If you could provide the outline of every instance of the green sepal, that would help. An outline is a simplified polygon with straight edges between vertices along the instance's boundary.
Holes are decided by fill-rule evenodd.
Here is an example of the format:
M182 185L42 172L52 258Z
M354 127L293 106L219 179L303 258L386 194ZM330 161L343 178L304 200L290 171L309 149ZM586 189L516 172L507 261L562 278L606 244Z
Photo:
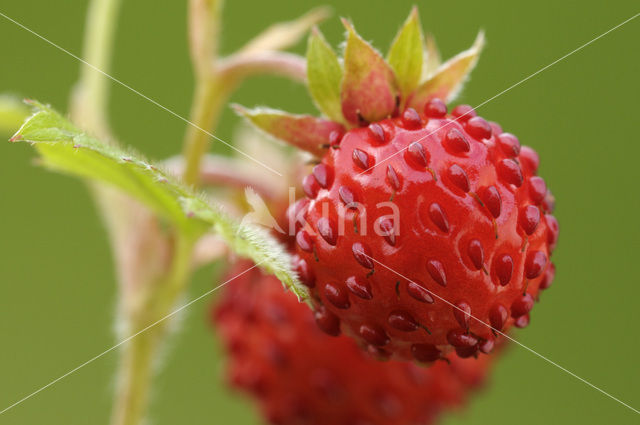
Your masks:
M331 14L331 8L324 6L320 6L309 11L303 15L292 21L275 23L270 26L248 43L239 51L243 54L249 54L261 52L283 50L293 46L301 40L311 28L328 18Z
M307 80L310 93L318 109L330 119L339 122L344 122L341 107L341 82L343 77L343 73L341 65L334 51L317 28L314 28L309 38L307 53Z
M400 90L405 98L418 86L422 74L423 62L423 49L424 39L419 18L418 9L414 6L409 16L402 27L397 34L392 44L387 57L387 61L395 73Z
M265 108L248 109L238 105L233 105L236 112L248 120L251 124L275 138L318 156L322 156L329 142L329 137L333 130L343 134L345 130L342 125L334 121L327 120L308 115L296 115L273 109Z
M32 144L40 155L41 164L50 169L115 187L144 204L160 217L176 226L182 234L195 238L213 230L218 233L234 251L251 259L265 269L274 274L302 299L308 294L292 269L290 257L275 239L262 229L241 223L224 212L221 207L181 184L170 175L132 151L126 151L112 144L105 144L84 133L51 108L36 102L30 102L35 111L12 138L13 142L23 141Z
M469 75L475 66L481 51L484 45L484 34L481 30L471 48L458 54L443 64L419 87L413 92L408 105L420 111L429 99L437 97L448 103L454 99L461 90Z
M360 125L381 120L390 116L396 108L399 93L394 72L381 55L368 43L359 36L351 24L343 18L343 23L347 30L347 39L344 56L344 73L341 90L342 108L343 115L348 122L354 125Z
M442 62L441 56L434 37L430 34L428 34L425 39L424 52L425 61L421 80L423 81L428 79L440 66Z

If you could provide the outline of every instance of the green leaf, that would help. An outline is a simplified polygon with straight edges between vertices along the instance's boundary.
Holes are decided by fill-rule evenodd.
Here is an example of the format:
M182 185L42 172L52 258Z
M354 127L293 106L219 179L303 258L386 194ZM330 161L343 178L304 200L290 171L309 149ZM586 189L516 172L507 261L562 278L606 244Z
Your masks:
M416 88L420 81L423 65L423 45L424 41L419 18L418 10L415 5L403 26L399 31L392 44L387 57L387 61L395 72L400 90L405 98Z
M319 110L329 118L337 122L344 122L341 107L340 87L343 74L342 68L334 51L326 41L318 29L314 27L309 39L307 53L307 77L309 90L315 103Z
M342 112L347 121L355 125L363 125L362 121L369 122L379 121L391 115L396 107L397 99L399 95L394 72L379 53L368 43L359 36L348 21L342 20L348 32L344 58L344 73L341 90Z
M279 244L265 231L254 226L241 224L209 200L197 195L190 189L177 182L173 177L132 151L125 151L116 146L103 143L84 133L48 106L32 102L35 112L23 125L10 141L30 142L40 154L42 164L50 169L114 186L147 206L159 216L172 223L187 235L196 238L212 230L218 233L238 254L248 257L268 271L274 274L301 298L306 298L306 291L291 268L290 258Z
M317 156L321 156L325 152L324 148L329 144L329 136L334 131L344 134L344 127L339 123L307 115L296 115L277 110L266 108L258 108L250 110L238 105L233 105L236 112L245 118L253 125L275 138L309 152Z
M436 97L441 99L447 103L451 102L461 90L470 73L474 68L484 44L484 33L480 31L472 47L469 49L458 54L443 64L412 94L409 105L417 110L421 110L429 99Z
M291 259L282 246L263 228L241 224L224 213L220 208L212 207L211 202L207 202L200 198L192 197L181 197L181 204L187 216L194 220L198 220L210 227L228 243L235 253L251 259L263 269L274 275L290 290L300 299L305 301L308 297L308 291L299 280L296 273L291 269Z
M1 94L0 97L0 135L9 135L15 132L21 125L30 113L29 108L19 99L13 96Z

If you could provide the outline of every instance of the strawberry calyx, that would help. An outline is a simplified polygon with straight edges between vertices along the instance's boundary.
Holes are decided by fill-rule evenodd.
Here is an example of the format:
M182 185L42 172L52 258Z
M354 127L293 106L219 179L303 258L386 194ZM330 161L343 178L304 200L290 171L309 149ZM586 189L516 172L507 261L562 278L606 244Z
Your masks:
M308 88L314 102L325 118L308 115L297 115L266 108L251 109L235 106L236 112L270 135L278 139L318 156L331 144L329 140L333 132L340 133L356 127L364 127L387 118L397 117L409 107L421 112L429 100L439 98L448 103L454 100L476 64L484 43L484 33L480 31L472 46L444 63L440 63L439 53L432 38L425 39L420 24L417 9L413 8L409 16L395 37L386 58L357 33L352 23L345 19L341 20L347 31L343 58L339 58L318 29L314 28L308 42L307 57L307 78Z

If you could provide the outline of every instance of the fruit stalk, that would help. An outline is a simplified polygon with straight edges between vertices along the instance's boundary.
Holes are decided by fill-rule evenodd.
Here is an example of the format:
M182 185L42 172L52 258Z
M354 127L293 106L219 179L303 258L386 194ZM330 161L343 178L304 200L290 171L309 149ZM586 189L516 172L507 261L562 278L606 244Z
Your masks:
M222 0L190 0L189 5L189 22L191 58L194 70L195 84L194 99L190 116L191 125L187 128L183 145L183 154L186 160L186 165L183 176L185 183L192 185L197 185L201 159L206 152L209 134L216 126L223 104L229 94L220 82L214 67L218 54L218 40L221 29L221 20Z
M221 112L229 96L238 85L247 77L260 74L272 74L279 75L304 83L306 74L306 68L304 59L292 54L281 52L267 52L253 53L238 53L219 61L218 66L213 66L213 60L209 61L210 66L207 72L196 72L197 79L193 105L190 119L191 123L187 128L184 143L183 155L185 159L183 178L187 184L196 185L200 183L201 169L203 157L208 149L208 142L217 125ZM193 64L198 67L198 62Z
M194 97L194 102L190 118L192 124L188 126L185 135L183 153L186 163L183 178L188 185L197 185L202 157L208 149L209 132L213 131L217 125L218 119L229 93L228 86L226 88L214 72L198 77Z
M233 90L247 77L258 74L272 74L281 75L297 81L306 81L306 67L304 59L299 56L278 51L293 44L313 25L325 18L329 14L325 8L316 9L292 22L272 26L256 37L237 53L225 58L218 58L218 43L221 30L221 15L223 0L191 0L189 18L191 56L195 78L194 100L190 116L190 124L187 128L183 144L183 154L185 161L183 180L190 185L198 185L202 159L208 148L207 144L216 128L223 107Z

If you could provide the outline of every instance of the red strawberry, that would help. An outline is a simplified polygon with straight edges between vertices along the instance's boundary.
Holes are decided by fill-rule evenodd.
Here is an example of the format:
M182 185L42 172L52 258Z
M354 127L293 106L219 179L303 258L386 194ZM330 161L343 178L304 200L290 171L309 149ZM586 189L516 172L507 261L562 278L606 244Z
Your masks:
M307 198L295 207L302 212L296 221L297 263L301 278L311 289L312 303L319 316L318 325L329 334L346 333L380 356L423 361L422 352L447 352L453 349L463 358L490 351L496 332L528 325L531 309L540 289L550 286L549 258L557 240L558 222L550 215L553 201L542 178L536 176L539 160L532 148L520 147L518 139L477 115L471 107L462 104L448 113L445 103L438 98L451 99L472 67L482 45L482 36L472 48L434 70L429 70L431 55L423 65L421 51L411 50L423 43L414 11L393 44L387 62L354 32L349 23L343 70L336 58L332 66L330 49L317 34L311 38L308 57L310 91L323 112L337 122L270 111L241 111L255 124L270 133L322 157L302 185ZM420 72L426 70L429 77L420 84Z
M507 133L496 134L485 120L470 113L460 121L454 123L455 115L429 116L432 110L442 110L442 103L436 99L427 103L426 114L409 123L402 117L384 120L366 128L354 129L345 134L338 149L329 150L315 170L321 169L332 178L316 193L308 193L303 217L308 224L299 227L296 236L299 268L303 279L312 289L314 305L341 323L342 329L365 345L377 347L376 351L405 359L415 357L416 350L455 347L461 356L473 355L494 337L488 324L500 331L508 329L513 323L527 325L529 312L545 274L550 253L557 237L557 222L543 206L547 191L543 180L535 175L537 165L521 153L517 138ZM381 128L384 133L384 143L376 135ZM355 202L360 210L347 207ZM397 215L389 207L391 199Z
M397 425L432 424L443 409L461 406L472 389L477 388L485 378L489 365L489 359L460 359L452 356L449 363L440 361L429 368L422 368L410 362L379 362L365 355L352 340L346 337L332 338L325 335L315 326L311 312L291 294L283 291L277 278L264 276L257 268L230 282L214 312L213 318L229 354L229 378L232 385L249 392L259 400L262 410L271 423L287 425L317 424L352 425L362 424ZM252 264L242 261L233 268L231 276L244 272Z

